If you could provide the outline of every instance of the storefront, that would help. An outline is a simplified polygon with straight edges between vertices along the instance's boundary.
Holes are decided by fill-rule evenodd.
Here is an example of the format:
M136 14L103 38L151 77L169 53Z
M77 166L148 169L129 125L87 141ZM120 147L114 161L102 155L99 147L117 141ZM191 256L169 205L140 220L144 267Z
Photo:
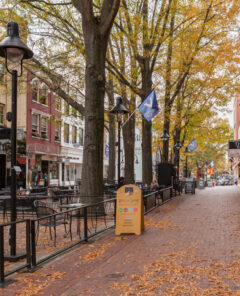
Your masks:
M61 182L60 184L63 186L75 185L79 185L79 181L81 180L82 168L82 162L81 164L80 160L72 159L64 159L63 157L62 162L62 163L60 167Z
M59 163L57 162L57 158L56 156L46 155L30 155L28 161L28 186L41 186L58 185L59 183Z

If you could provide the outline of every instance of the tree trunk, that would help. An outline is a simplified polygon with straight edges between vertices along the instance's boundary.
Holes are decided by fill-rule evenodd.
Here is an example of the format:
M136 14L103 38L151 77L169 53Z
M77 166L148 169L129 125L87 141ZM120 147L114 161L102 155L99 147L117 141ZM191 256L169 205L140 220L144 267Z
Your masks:
M176 149L175 145L178 141L180 144L181 132L181 128L182 112L183 100L182 102L180 94L177 98L176 105L177 103L176 110L176 122L174 130L174 147L175 147L174 154L174 166L179 166L180 154L180 149Z
M133 115L123 128L124 147L125 155L125 180L126 184L134 184L135 181L134 174L135 144L135 115ZM135 111L136 105L136 100L135 96L132 96L130 100L129 108L130 114Z
M152 124L151 120L149 123L142 115L142 180L143 184L147 184L150 185L152 181ZM152 85L151 75L152 76L151 72L149 70L149 60L145 58L144 68L143 66L142 73L142 89L143 91L142 102L146 97L151 91Z
M86 61L85 84L86 95L85 96L85 130L84 139L83 162L81 196L87 201L91 201L96 200L97 197L103 196L103 152L104 118L104 105L105 83L105 60L107 40L101 40L101 34L96 30L88 40L85 45L86 51Z
M82 15L82 24L86 58L85 81L85 131L84 138L83 161L81 195L83 200L88 201L96 201L99 197L103 197L103 146L104 124L104 105L105 83L105 64L108 41L114 19L118 11L120 3L120 0L104 0L102 3L101 12L101 16L95 16L92 1L86 0L72 0L72 2L75 7Z
M108 181L110 184L114 184L115 182L115 143L116 141L115 136L116 138L115 131L115 115L110 113L109 114L109 157L108 176ZM111 110L114 106L114 98L113 87L113 83L112 79L109 79L109 84L110 88L108 93L109 103L109 109Z
M170 32L168 47L166 68L165 89L165 94L164 115L164 129L169 135L170 125L170 118L171 114L172 102L170 101L171 93L171 88L172 68L172 62L173 42L174 25L175 19L175 9L173 9L171 13ZM169 148L169 140L166 140L163 146L163 162L168 162Z

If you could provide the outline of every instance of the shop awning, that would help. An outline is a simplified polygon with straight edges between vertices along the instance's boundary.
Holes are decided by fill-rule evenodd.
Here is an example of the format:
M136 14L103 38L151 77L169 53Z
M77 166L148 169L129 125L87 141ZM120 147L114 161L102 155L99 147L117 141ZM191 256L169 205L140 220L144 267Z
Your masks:
M24 165L26 164L26 157L18 157L17 160L18 163Z

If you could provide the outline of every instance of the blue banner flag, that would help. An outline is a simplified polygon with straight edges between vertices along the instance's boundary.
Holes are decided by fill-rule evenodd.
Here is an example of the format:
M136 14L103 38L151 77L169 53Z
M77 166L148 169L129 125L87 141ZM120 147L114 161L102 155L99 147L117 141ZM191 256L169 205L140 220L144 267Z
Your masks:
M188 148L191 152L197 148L197 143L195 139L191 141L191 143L187 146Z
M148 121L149 121L159 112L158 103L157 103L155 90L153 89L147 96L144 100L138 107L138 108L143 115L146 119Z

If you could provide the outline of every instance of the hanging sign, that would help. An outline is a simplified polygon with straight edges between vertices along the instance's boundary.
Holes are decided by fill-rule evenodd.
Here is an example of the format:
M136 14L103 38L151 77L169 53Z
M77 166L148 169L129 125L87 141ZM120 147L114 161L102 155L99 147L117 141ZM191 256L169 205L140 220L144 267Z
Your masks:
M142 193L141 189L135 185L126 185L119 188L117 192L117 197L116 220L116 229L115 234L118 235L128 233L132 233L140 235L142 230L144 230L144 217L143 208Z

